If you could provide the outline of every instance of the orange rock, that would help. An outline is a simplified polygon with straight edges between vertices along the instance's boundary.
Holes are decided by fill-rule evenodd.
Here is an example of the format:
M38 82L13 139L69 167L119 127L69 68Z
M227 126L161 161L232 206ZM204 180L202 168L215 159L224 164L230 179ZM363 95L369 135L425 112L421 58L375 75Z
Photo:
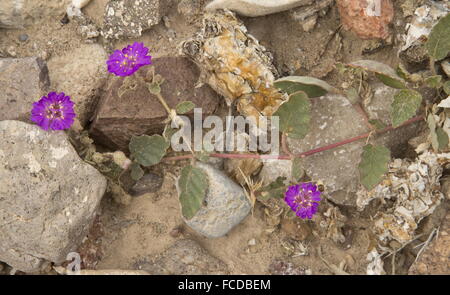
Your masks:
M391 0L338 0L337 2L339 9L342 24L346 30L350 30L357 34L361 39L387 39L390 34L388 26L392 21L394 16L394 8Z

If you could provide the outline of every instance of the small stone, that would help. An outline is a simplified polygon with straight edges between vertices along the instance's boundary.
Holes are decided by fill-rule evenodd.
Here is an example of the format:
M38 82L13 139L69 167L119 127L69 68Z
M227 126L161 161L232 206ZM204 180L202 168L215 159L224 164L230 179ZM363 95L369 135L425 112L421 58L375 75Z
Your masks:
M17 56L16 48L15 47L11 45L11 46L8 47L6 51L9 56L14 58L15 57Z
M17 121L0 121L0 191L0 219L2 223L0 230L0 260L5 262L14 268L24 272L38 272L45 260L57 263L64 262L68 253L76 250L87 233L106 189L107 180L96 169L81 160L64 132L46 132L37 126Z
M316 15L310 17L303 22L302 27L305 32L309 32L309 31L313 30L317 23L318 16Z
M256 244L256 239L252 238L254 239L249 240L248 245L251 246L255 246Z
M212 256L204 249L194 241L185 239L186 240L178 240L170 247L162 253L152 258L150 262L139 263L136 268L145 270L154 275L220 275L227 274L228 270L226 264L220 260Z
M263 166L259 174L259 178L262 183L264 187L276 181L277 177L285 177L287 182L291 181L292 173L291 174L292 166L292 161L290 160L265 159L263 162Z
M164 179L161 175L154 173L151 172L146 174L131 188L130 193L133 197L138 197L149 193L153 193L158 191L161 187Z
M211 115L218 107L219 97L209 86L195 87L200 76L200 72L195 64L183 57L165 57L152 60L153 65L141 68L134 76L123 79L119 79L111 74L106 87L106 91L101 98L91 129L91 135L97 142L113 149L127 151L129 142L132 136L146 134L150 135L163 132L165 125L164 121L167 117L167 113L155 95L151 94L145 84L140 82L135 82L135 75L143 77L150 73L152 67L156 68L155 73L161 75L165 80L161 87L161 94L171 108L175 108L179 103L188 100L192 101L198 108L202 108L203 116ZM193 111L188 116L193 117Z
M222 237L243 220L249 213L251 209L251 205L243 189L227 177L223 172L218 170L207 164L197 162L196 166L205 172L209 181L209 186L207 191L207 195L205 199L206 206L204 206L198 211L194 217L188 220L184 220L187 225L199 233L209 238L215 238Z
M35 57L14 59L10 58L0 58L0 120L20 120L29 122L30 113L33 102L37 101L49 91L50 82L48 74L48 69L46 63L40 59Z
M19 41L24 42L26 42L28 40L29 36L26 34L23 34L19 35Z

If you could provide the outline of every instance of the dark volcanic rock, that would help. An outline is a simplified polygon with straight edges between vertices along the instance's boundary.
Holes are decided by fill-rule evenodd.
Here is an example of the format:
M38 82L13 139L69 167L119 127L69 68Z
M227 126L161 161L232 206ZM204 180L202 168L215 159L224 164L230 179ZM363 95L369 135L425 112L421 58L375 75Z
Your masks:
M113 149L128 150L128 143L133 135L152 134L161 133L165 125L163 121L167 118L167 114L155 95L151 94L144 83L139 81L136 77L122 78L111 76L107 84L106 92L101 99L94 121L91 127L91 135L97 142ZM150 74L153 66L156 73L162 76L165 80L161 87L161 93L171 108L175 108L177 104L183 101L192 101L198 108L203 108L203 116L212 114L218 106L219 96L208 86L194 88L199 78L200 72L196 65L184 57L165 57L152 60L154 65L141 68L136 74L143 78Z

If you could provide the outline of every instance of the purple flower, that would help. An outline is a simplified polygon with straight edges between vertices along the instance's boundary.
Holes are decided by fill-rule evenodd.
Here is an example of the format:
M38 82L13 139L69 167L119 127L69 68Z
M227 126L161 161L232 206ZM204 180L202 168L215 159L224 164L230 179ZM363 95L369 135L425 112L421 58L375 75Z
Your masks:
M62 130L70 128L73 123L76 116L74 109L74 103L69 99L71 98L63 93L50 92L47 96L43 96L39 101L33 103L33 108L31 112L31 120L41 127L42 129L46 130L50 129L55 130Z
M303 183L295 185L289 187L285 194L285 202L290 206L293 211L295 211L297 216L303 219L311 219L313 215L317 212L318 203L321 199L320 197L321 193L318 189L316 185L312 183Z
M147 56L149 49L145 47L143 43L136 42L132 45L130 45L120 51L121 50L115 50L113 54L111 54L107 62L108 67L108 71L118 76L129 76L135 73L140 67L151 64L151 56Z

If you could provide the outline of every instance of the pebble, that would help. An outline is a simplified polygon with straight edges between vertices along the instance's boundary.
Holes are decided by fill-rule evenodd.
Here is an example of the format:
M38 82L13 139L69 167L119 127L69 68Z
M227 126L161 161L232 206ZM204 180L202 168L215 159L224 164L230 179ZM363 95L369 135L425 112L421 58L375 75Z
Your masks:
M30 37L26 34L23 34L19 35L19 41L24 42L26 42L29 38Z

